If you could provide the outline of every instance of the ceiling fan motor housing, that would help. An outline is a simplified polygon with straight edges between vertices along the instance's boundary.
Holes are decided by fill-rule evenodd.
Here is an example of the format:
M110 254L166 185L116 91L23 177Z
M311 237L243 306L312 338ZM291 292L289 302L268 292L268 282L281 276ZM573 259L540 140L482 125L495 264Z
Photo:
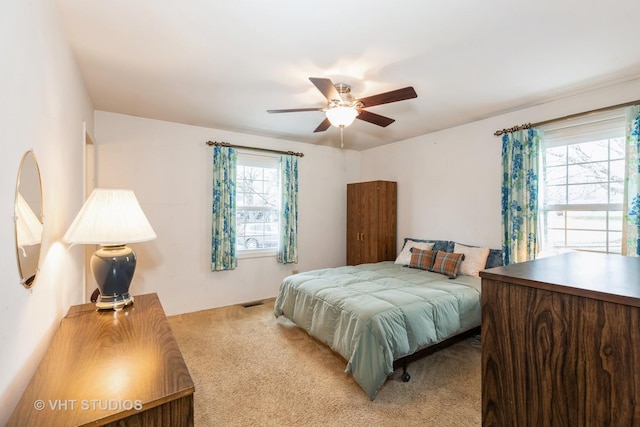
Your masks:
M350 85L342 83L337 83L333 85L336 89L336 90L340 95L342 99L340 100L335 100L338 105L345 106L356 106L351 104L356 100L352 93L351 94L351 89Z

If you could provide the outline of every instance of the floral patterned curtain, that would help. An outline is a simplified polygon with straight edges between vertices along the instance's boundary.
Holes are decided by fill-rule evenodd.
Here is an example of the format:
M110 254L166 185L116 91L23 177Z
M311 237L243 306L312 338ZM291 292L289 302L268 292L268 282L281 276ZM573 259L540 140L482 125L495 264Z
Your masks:
M297 242L298 208L298 160L297 156L289 155L281 155L279 159L281 171L282 199L281 204L281 235L277 259L281 263L298 263Z
M237 266L236 247L236 173L237 153L234 148L215 146L213 150L213 176L212 237L212 271L232 270Z
M541 131L533 128L503 134L502 141L502 246L505 265L535 259L537 254L538 210L538 183L539 151Z
M639 159L640 145L640 106L634 106L626 108L627 133L625 184L623 208L623 231L622 254L630 256L640 256L640 163Z

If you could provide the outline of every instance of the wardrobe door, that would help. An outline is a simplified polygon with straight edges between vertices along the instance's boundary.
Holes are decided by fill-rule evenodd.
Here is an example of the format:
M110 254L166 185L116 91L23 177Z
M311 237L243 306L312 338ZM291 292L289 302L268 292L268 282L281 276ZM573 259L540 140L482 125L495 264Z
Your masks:
M381 225L379 221L380 197L380 193L383 189L378 181L361 183L362 191L361 198L362 212L361 214L362 220L360 232L360 243L362 246L361 256L358 263L370 263L379 261L379 254L378 250L379 238L379 229Z
M388 261L392 261L396 259L397 221L397 182L379 181L377 185L376 199L377 199L376 229L375 240L376 260L370 262Z
M363 187L359 184L347 184L347 191L347 265L354 265L359 264L362 257L363 247L362 240L360 239L363 227L363 214L364 210L363 199Z

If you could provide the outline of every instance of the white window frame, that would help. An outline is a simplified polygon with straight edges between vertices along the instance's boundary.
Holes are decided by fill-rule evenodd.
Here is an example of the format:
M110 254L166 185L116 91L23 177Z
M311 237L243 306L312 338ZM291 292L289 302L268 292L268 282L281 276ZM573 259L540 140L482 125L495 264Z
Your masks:
M625 181L611 179L611 162L620 161L619 157L612 160L609 148L607 160L578 163L569 163L568 155L564 165L567 169L564 183L554 186L566 186L565 203L557 204L547 204L544 198L545 172L544 163L545 149L571 145L581 143L608 140L610 145L612 139L625 137L625 130L624 109L619 109L602 113L595 115L556 123L542 127L544 136L540 159L541 163L540 169L542 177L540 187L539 210L542 256L569 250L586 251L593 251L586 248L579 248L567 247L568 241L568 233L572 231L598 231L606 234L605 247L605 253L620 253L620 248L612 248L610 240L611 233L623 231L615 228L610 223L610 212L618 212L622 213L623 203L611 203L611 184L618 184ZM589 184L589 182L571 183L568 167L572 165L607 162L609 174L607 181L598 182L598 184L607 184L607 203L569 203L569 188L573 185ZM579 211L607 212L604 229L569 228L567 222L569 217L568 212L577 212ZM547 230L564 230L564 248L553 249L546 243L547 237ZM547 215L558 211L564 211L564 227L547 227Z
M266 168L272 168L277 169L278 182L279 188L278 193L280 198L282 192L280 176L280 168L278 156L274 154L257 154L254 152L248 152L239 150L237 157L237 169L239 172L241 166L252 166ZM278 246L266 248L248 249L241 249L239 245L236 246L236 255L238 259L242 259L264 257L273 257L277 256L278 250ZM238 196L239 180L236 175L236 212L241 210L240 201ZM242 237L239 235L240 225L236 218L236 241ZM278 232L277 241L280 242L280 227L278 221L277 226ZM280 201L278 200L277 204L278 218L280 217L279 213L280 209Z

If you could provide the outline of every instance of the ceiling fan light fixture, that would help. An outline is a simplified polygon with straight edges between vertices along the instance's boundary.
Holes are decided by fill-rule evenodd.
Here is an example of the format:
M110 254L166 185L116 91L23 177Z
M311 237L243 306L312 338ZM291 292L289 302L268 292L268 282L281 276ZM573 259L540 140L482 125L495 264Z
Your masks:
M346 106L337 106L331 108L326 111L326 116L333 126L338 127L346 127L352 124L358 114L358 112L355 108Z

